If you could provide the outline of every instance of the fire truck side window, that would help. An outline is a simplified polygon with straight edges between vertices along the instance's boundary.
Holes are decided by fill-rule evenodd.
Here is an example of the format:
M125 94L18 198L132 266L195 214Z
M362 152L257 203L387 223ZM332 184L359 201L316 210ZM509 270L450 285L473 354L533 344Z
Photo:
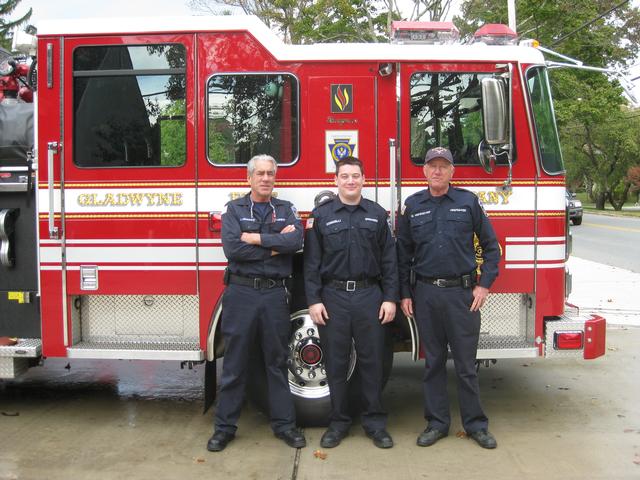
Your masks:
M480 165L477 153L478 145L483 139L482 101L481 82L483 78L493 76L489 73L427 72L419 72L412 75L410 82L410 123L411 161L422 166L427 150L437 146L447 147L452 153L455 165ZM507 164L507 159L505 155L496 159L496 164Z
M75 50L73 59L74 105L74 163L80 167L172 167L184 165L186 158L186 132L185 109L186 87L186 55L184 46L177 44L162 45L110 46L94 46L80 47Z
M546 68L542 67L533 67L527 71L527 84L534 118L535 128L540 157L544 171L549 174L559 174L564 172L564 167L563 162L552 102L551 93Z
M280 163L285 165L294 163L298 156L298 82L294 76L286 74L225 74L212 76L208 83L208 158L214 165L245 165L255 154L270 154Z

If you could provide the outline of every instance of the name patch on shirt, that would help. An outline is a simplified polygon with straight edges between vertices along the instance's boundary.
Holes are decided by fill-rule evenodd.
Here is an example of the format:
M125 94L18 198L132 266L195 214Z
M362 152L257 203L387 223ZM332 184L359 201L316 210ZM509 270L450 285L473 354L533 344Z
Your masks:
M365 217L365 221L373 222L378 223L378 219L374 218Z
M327 222L326 225L327 227L337 223L341 223L342 221L341 219L337 219Z
M275 221L286 221L286 218L276 218Z
M242 217L241 219L240 217L240 221L247 221L253 222L257 221L253 218Z
M427 211L419 212L412 215L412 217L418 217L424 215L430 214L431 212L431 210L429 210Z
M465 212L468 211L464 208L452 208L451 207L450 212Z

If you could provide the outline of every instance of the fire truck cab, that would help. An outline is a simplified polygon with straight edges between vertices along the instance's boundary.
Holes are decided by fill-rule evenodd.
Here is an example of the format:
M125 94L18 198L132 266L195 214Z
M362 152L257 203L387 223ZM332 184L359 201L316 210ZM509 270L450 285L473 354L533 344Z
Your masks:
M40 24L37 43L38 68L34 164L3 159L0 168L0 240L4 254L0 268L0 336L17 337L16 344L0 347L0 378L12 378L44 357L213 361L225 352L218 330L225 259L221 245L219 215L226 202L247 192L246 163L254 154L269 153L279 162L275 194L294 203L305 219L317 201L334 189L334 161L348 154L362 159L367 180L364 195L386 207L394 221L405 198L426 186L421 170L425 152L433 146L447 146L455 157L454 185L474 190L492 220L502 249L501 271L483 311L478 359L569 356L593 358L604 354L605 320L564 309L571 282L564 265L571 247L565 200L565 177L544 58L537 49L516 44L515 33L487 26L471 45L458 43L454 25L397 22L390 44L341 44L285 45L256 18L244 16L75 20ZM328 392L322 361L321 340L307 313L302 281L302 256L297 257L293 306L289 384L300 405L327 402ZM410 351L417 359L421 347L413 319L398 316L388 351Z

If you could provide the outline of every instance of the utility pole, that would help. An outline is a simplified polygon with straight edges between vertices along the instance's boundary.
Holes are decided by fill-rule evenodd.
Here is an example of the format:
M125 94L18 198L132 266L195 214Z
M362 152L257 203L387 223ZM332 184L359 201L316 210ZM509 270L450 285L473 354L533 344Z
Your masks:
M510 29L517 33L516 18L516 11L515 0L507 0L508 2L508 21L509 25L508 25Z

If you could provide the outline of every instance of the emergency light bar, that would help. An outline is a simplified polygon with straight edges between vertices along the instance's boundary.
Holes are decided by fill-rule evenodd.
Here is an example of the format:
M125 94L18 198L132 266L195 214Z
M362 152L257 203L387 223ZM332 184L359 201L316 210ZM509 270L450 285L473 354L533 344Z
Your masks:
M456 42L459 37L459 31L452 22L438 22L434 21L428 22L404 21L393 21L391 25L391 43L402 44L450 44Z
M474 33L473 42L474 43L482 42L488 45L517 45L517 34L510 28L506 25L502 24L488 24L481 27Z

